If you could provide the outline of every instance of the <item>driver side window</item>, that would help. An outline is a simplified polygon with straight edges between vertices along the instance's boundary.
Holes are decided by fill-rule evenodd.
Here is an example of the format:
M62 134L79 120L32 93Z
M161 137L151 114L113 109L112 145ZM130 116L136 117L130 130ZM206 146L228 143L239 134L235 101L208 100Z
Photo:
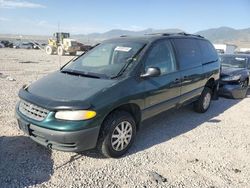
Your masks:
M165 40L164 41L160 41L155 44L154 45L149 52L145 62L145 70L150 67L158 67L161 71L161 75L176 71L176 64L173 52L172 47L169 41Z

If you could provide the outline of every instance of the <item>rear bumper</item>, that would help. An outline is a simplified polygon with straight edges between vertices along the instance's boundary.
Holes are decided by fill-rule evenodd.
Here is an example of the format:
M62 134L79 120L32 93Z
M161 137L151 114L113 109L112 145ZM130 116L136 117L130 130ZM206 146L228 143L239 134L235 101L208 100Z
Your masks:
M40 144L50 149L54 149L62 151L73 152L78 152L95 148L96 146L97 141L99 133L99 126L86 129L75 131L58 131L45 128L41 127L38 126L28 122L22 118L20 116L17 112L16 115L18 122L19 128L28 135L31 139Z
M240 85L236 84L223 84L225 85L220 85L219 91L219 95L222 96L228 97L236 99L240 99L245 97L247 92L248 88L242 88Z

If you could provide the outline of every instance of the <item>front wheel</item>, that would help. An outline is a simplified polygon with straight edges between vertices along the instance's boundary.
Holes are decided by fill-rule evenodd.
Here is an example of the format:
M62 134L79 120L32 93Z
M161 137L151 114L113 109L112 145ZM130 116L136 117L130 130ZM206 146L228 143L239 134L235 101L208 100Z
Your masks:
M211 88L205 87L198 100L194 102L194 109L196 112L203 113L207 111L210 106L211 101L212 97L212 90L210 89Z
M45 49L45 50L48 55L52 55L54 52L53 47L48 45L47 45Z
M58 55L62 56L66 53L65 52L62 46L59 46L57 50Z
M134 120L130 113L129 113L125 111L117 111L110 114L103 123L98 142L97 147L100 153L104 155L106 157L110 157L117 158L121 156L127 152L127 151L131 146L134 140L136 133L136 125Z

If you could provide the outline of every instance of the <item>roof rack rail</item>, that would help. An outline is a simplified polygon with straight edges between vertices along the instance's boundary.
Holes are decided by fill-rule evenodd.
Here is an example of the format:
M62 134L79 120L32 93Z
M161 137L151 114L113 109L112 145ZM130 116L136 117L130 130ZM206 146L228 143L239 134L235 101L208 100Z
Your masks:
M177 33L148 33L143 35L159 35L164 36L177 35L192 36L194 36L204 38L203 36L195 34L191 34L184 32L181 32Z
M146 33L143 35L159 35L168 36L172 34L173 33Z
M164 33L144 33L144 35L162 35Z
M184 32L178 32L180 33L176 33L180 35L190 36L194 36L202 38L205 38L203 36L196 34L191 34Z
M119 37L129 37L126 35L122 35Z

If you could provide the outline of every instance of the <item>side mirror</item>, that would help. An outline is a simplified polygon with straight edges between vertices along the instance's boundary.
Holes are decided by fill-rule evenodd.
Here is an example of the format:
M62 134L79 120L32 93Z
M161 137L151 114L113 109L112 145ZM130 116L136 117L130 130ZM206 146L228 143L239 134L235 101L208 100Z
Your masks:
M151 67L147 68L147 69L145 73L141 75L141 78L153 77L157 77L157 76L161 75L161 72L159 68L157 67Z

